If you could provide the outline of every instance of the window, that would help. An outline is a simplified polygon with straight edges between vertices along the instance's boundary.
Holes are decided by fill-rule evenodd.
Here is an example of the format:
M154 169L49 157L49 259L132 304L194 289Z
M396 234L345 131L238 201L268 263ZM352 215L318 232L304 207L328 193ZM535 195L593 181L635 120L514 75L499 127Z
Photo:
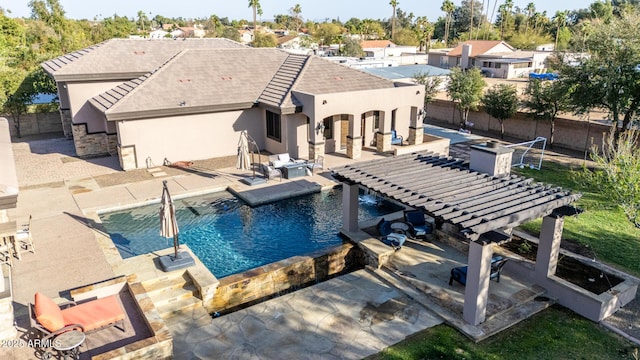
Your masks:
M267 137L276 140L280 142L281 140L281 119L280 115L267 110L266 115Z
M374 111L373 114L373 131L378 131L379 129L379 125L380 115L379 111Z

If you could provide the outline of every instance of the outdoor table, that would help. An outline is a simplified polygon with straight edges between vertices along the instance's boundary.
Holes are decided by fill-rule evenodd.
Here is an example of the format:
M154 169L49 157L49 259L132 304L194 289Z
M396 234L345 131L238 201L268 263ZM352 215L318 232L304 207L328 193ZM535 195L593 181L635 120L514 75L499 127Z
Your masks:
M80 345L85 341L85 335L82 331L73 330L72 331L66 332L60 335L55 338L53 344L53 348L57 350L60 354L64 356L64 359L79 359L79 349Z

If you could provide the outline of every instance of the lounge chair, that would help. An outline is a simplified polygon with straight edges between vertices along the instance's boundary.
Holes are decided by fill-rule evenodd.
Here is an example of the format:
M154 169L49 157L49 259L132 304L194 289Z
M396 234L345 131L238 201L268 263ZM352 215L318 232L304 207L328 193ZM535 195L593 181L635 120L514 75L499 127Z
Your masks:
M395 250L399 250L403 245L407 238L406 235L398 233L394 233L390 221L387 221L383 218L381 218L376 227L381 237L380 240L387 245L392 246Z
M500 282L500 276L502 269L508 260L508 258L504 258L500 256L492 257L490 279L496 279L497 282ZM451 270L451 275L449 281L449 285L452 285L454 280L458 282L463 285L466 285L467 266L462 267L458 267Z
M403 138L401 135L397 135L397 134L396 130L391 130L392 137L391 140L391 145L403 145Z
M433 229L431 223L426 222L424 214L421 210L411 210L404 212L404 217L405 221L409 227L409 233L413 239L419 236L423 237L427 235L432 233Z
M84 332L90 332L100 330L107 327L119 325L120 330L125 331L125 327L124 323L125 315L122 305L118 296L113 295L79 304L72 302L66 302L61 304L57 304L52 300L43 294L39 292L35 294L35 304L29 304L29 310L31 326L44 334L43 340L45 340L71 330L78 330Z

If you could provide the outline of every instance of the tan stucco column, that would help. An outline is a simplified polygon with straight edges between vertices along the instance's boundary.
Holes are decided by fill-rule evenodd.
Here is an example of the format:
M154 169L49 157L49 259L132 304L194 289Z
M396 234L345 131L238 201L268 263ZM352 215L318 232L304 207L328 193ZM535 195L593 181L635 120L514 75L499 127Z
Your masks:
M349 121L349 125L347 139L347 156L352 159L360 159L362 152L362 138L363 134L361 132L360 119L356 120L356 116L352 116Z
M358 184L343 183L342 192L343 190L343 231L347 233L352 233L358 231L358 196L359 188Z
M468 323L472 325L477 325L485 321L490 279L492 252L492 246L472 241L469 246L468 265L464 298L463 319Z
M535 265L535 275L537 279L545 279L549 276L555 274L557 265L562 235L564 221L564 217L550 215L543 218Z

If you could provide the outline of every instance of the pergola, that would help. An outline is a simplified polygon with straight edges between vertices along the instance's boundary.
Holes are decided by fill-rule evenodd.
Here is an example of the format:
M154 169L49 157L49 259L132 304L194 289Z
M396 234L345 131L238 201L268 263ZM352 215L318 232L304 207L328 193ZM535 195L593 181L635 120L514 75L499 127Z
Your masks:
M417 152L409 154L347 165L332 169L333 176L343 183L343 229L348 233L358 231L358 191L361 186L413 208L420 209L435 219L438 228L448 227L449 232L458 232L462 239L469 239L467 282L465 290L463 319L471 324L476 325L485 321L491 260L493 253L491 244L509 241L512 228L531 220L544 217L540 238L536 271L540 276L547 276L555 273L563 225L563 215L577 214L577 210L569 205L580 198L580 194L513 175L494 176L471 170L468 162L427 152Z

